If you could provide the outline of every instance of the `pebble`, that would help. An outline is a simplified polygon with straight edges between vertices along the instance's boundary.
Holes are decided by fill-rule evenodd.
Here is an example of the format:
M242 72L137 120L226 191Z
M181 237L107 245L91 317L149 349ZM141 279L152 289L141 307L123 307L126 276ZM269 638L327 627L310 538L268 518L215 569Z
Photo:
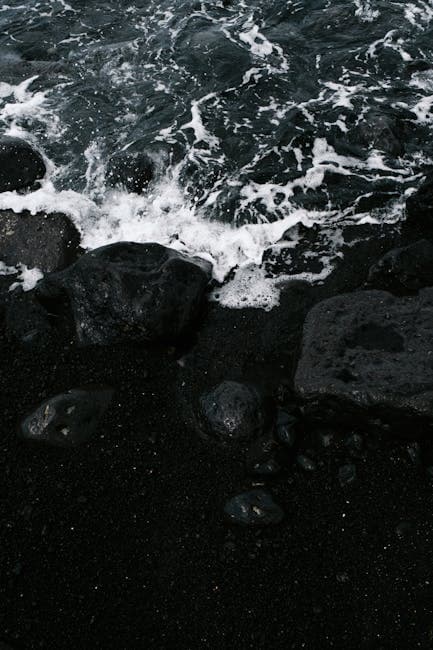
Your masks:
M244 526L261 526L274 525L280 523L284 517L284 513L280 506L275 503L271 494L265 490L261 489L255 489L242 493L228 500L225 505L224 510L227 520L231 523Z
M356 469L355 465L351 464L346 464L339 468L338 475L339 481L341 486L345 486L350 484L354 482L356 478Z

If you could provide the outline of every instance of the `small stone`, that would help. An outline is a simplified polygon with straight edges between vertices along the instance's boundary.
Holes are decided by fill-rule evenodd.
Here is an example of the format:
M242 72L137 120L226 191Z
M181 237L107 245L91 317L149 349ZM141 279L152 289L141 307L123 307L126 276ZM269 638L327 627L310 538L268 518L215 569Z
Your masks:
M85 442L92 436L96 429L100 418L111 402L113 391L108 388L95 388L86 390L75 389L59 395L45 401L30 415L21 423L20 434L23 439L40 442L56 446L68 448L77 446Z
M341 486L343 487L350 484L354 482L356 478L356 469L355 465L351 464L347 464L339 468L338 475L339 481Z
M266 491L262 489L256 489L240 494L234 497L227 502L224 508L225 515L230 523L246 526L261 526L274 525L280 523L284 517L284 513L280 506L275 503L271 495Z
M408 444L406 448L408 455L413 464L418 465L421 463L421 449L419 443L415 442Z
M413 526L411 522L407 521L402 521L396 526L395 531L396 534L399 539L404 539L411 536L413 532Z
M262 398L254 387L232 381L224 381L209 392L202 396L200 400L200 418L204 431L222 443L251 440L257 438L263 431L265 417Z
M296 439L295 427L297 422L297 418L287 413L281 409L278 409L277 414L276 426L275 431L275 435L278 440L286 446L290 448L294 446Z
M304 471L311 472L315 471L317 466L315 462L312 459L305 455L301 454L297 456L296 460L298 464Z
M363 456L363 451L364 443L363 439L361 435L356 433L351 433L346 439L344 444L350 456L354 458L359 458Z

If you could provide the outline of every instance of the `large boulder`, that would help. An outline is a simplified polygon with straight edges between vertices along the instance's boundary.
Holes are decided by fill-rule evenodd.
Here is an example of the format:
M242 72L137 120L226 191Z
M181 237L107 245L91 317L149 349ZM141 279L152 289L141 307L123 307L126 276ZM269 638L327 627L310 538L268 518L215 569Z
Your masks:
M265 414L262 396L254 387L234 381L225 381L201 396L199 408L199 425L203 433L223 444L250 441L262 435L265 422Z
M37 268L44 272L50 272L62 269L75 260L79 248L80 236L78 232L67 216L59 213L46 214L41 212L33 215L28 212L16 213L11 210L2 210L0 214L0 260L8 266L23 264L30 268Z
M393 431L410 437L418 434L425 427L431 427L433 423L433 288L422 289L417 296L398 298L387 292L379 291L362 291L338 296L319 303L309 312L304 327L302 351L295 377L295 389L306 402L307 410L321 417L354 418L365 416L370 422L392 424Z
M423 182L417 190L406 199L406 216L408 224L411 225L431 229L433 225L433 171L430 171L426 176Z
M211 274L211 265L204 261L188 257L178 252L155 243L145 244L122 242L96 249L82 256L71 266L63 271L46 277L38 286L38 293L41 300L53 298L66 292L72 312L78 340L83 345L97 344L102 345L128 341L143 342L174 342L184 335L198 314Z
M41 154L37 151L26 141L19 138L3 136L0 139L0 192L19 190L32 187L37 181L43 178L46 172L46 168Z
M385 254L379 261L370 268L367 282L373 287L388 290L399 293L415 291L421 288L433 285L433 243L424 239L407 246L394 249Z
M144 152L130 152L126 150L113 155L107 166L106 177L107 183L114 187L121 187L130 192L139 194L143 193L154 176L155 164L151 157Z
M77 446L87 441L95 433L100 419L110 404L113 394L112 389L104 387L84 390L74 389L45 401L31 414L22 421L20 429L20 437L26 440L45 443L50 445L69 448Z

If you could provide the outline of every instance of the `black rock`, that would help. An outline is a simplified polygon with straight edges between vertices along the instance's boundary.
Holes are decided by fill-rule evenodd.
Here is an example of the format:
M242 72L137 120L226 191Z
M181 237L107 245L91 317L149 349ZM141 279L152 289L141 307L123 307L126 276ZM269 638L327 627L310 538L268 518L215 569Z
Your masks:
M130 152L126 150L115 154L110 160L107 167L106 178L108 184L114 187L119 185L130 192L142 194L154 176L155 167L155 163L146 153L136 152Z
M315 471L317 467L316 462L309 457L303 454L299 454L296 458L296 461L301 468L305 471L307 472L311 472Z
M432 229L433 223L433 172L431 171L426 176L424 181L415 193L411 194L406 201L406 218L409 225L422 228Z
M368 283L375 288L385 289L399 293L410 291L415 291L421 288L433 285L433 242L423 239L408 246L391 250L374 265L370 269L368 277Z
M363 415L370 420L374 417L377 424L394 424L393 430L413 438L421 432L419 426L433 423L433 329L431 325L433 306L433 289L422 289L417 296L398 298L387 292L363 291L337 296L316 305L307 316L304 328L302 353L295 376L295 389L304 400L307 410L340 419L344 416Z
M37 181L43 178L46 172L45 164L41 155L28 143L22 139L6 136L0 137L0 192L19 190L33 186Z
M255 489L248 492L243 493L234 497L227 502L224 508L225 515L230 523L246 526L265 526L280 523L284 517L284 513L280 506L275 503L271 495L266 491L262 489Z
M353 433L348 436L345 441L345 446L349 455L353 458L362 458L364 455L364 441L361 435L356 433Z
M248 450L246 457L246 463L248 471L253 475L264 476L273 476L277 474L281 471L281 456L279 446L273 438L266 436L262 436L253 443Z
M248 441L256 438L262 434L265 421L265 414L262 399L257 390L253 387L232 381L224 381L212 390L201 397L199 418L202 426L203 433L207 434L222 443Z
M184 334L198 314L211 273L210 264L184 255L155 243L143 244L122 242L100 248L83 255L77 262L63 271L46 277L37 287L41 300L48 300L64 292L68 297L79 342L83 345L95 344L104 345L122 341L149 342L159 341L174 342Z
M108 407L112 399L113 391L108 388L95 388L86 390L74 389L54 397L44 402L30 415L22 423L20 429L20 437L27 440L46 443L55 446L68 448L77 446L85 442L94 434L101 416Z
M339 468L338 475L339 481L341 486L344 487L352 483L356 480L356 469L355 465L351 464L347 464Z
M4 323L7 337L18 341L24 345L28 346L49 344L52 340L53 329L50 318L50 314L47 311L35 298L34 292L23 292L20 288L7 295L5 302L5 310Z
M275 428L275 438L287 447L291 448L294 446L296 439L295 427L297 423L297 418L294 416L287 413L281 409L278 409L277 414L277 418Z
M50 272L62 269L74 261L77 256L80 240L80 235L67 216L59 213L46 214L41 212L31 216L30 212L15 213L11 210L2 210L0 214L0 258L7 266L14 266L20 263L25 265L29 268L37 268L44 272Z

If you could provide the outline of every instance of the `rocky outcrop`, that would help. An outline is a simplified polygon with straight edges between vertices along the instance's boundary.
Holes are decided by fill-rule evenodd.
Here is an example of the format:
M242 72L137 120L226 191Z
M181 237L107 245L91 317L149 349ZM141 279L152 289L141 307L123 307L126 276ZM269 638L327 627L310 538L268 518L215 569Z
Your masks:
M393 431L409 436L417 435L424 425L428 427L433 424L433 330L432 326L433 302L433 288L422 289L417 296L398 298L387 292L377 291L362 291L338 296L321 302L310 311L305 322L301 355L295 377L295 389L304 400L311 413L321 409L321 417L343 417L355 413L376 421L377 418L393 425Z

